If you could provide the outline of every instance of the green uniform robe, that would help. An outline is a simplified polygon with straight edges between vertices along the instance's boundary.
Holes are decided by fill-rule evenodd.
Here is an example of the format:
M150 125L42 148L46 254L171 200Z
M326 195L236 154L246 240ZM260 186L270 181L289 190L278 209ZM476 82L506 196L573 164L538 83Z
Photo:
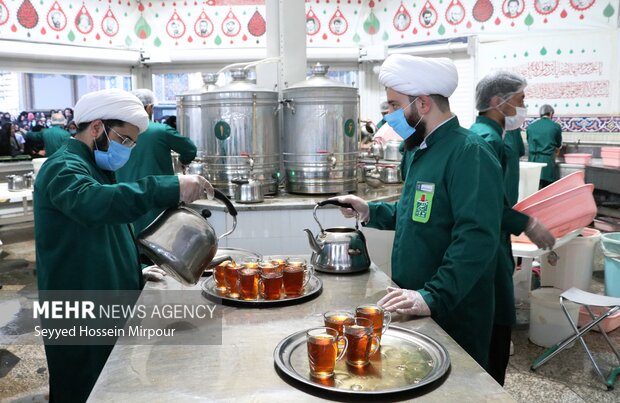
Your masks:
M196 156L197 148L190 139L179 134L175 129L168 125L149 121L148 129L141 134L128 162L116 172L116 177L119 182L133 182L151 175L174 175L171 154L171 150L179 153L179 159L182 164L189 164ZM148 226L164 209L153 209L133 222L134 230L137 235Z
M419 290L431 310L432 318L482 366L486 366L493 319L495 262L499 238L502 203L502 193L488 191L502 186L501 167L481 139L459 125L457 117L452 117L426 138L426 147L421 147L412 154L407 151L406 160L410 165L406 171L406 178L400 199L397 203L371 202L369 227L395 231L392 255L392 267L393 279L400 287ZM422 197L416 187L433 190Z
M34 141L43 142L45 151L46 157L50 157L61 147L66 144L71 137L71 134L60 126L53 126L50 128L44 129L39 132L29 132L25 134L26 139Z
M99 169L95 163L93 153L84 143L72 139L43 165L36 178L34 192L35 239L38 285L39 290L137 290L143 285L137 247L129 224L150 209L174 206L179 201L179 182L175 176L152 176L135 183L115 184L114 173ZM104 365L113 346L45 346L50 378L50 392L56 402L80 402L86 400Z
M552 182L558 179L555 167L556 149L560 148L562 144L562 133L561 126L553 121L548 117L543 117L528 126L526 131L527 135L528 149L528 161L535 162L540 162L548 164L541 170L541 180Z
M494 323L501 325L512 325L516 323L516 316L513 279L514 265L510 237L511 233L517 235L525 230L529 217L517 211L512 209L505 194L505 190L502 186L495 191L503 196L502 229L495 278L495 316ZM508 166L504 143L502 139L503 128L496 122L484 116L478 116L470 130L484 139L491 147L504 171L504 177Z
M506 166L504 170L504 177L505 189L509 204L512 206L517 203L518 199L520 172L519 165L520 157L525 156L525 149L521 133L521 129L516 129L514 130L506 131L504 135L504 153L506 162Z

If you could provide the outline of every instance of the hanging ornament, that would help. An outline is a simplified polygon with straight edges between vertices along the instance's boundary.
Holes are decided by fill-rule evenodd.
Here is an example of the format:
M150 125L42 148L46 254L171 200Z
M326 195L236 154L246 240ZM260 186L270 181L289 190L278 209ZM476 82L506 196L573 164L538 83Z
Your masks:
M208 16L203 9L196 21L194 25L195 34L202 38L206 38L212 34L214 30L214 26L211 20Z
M593 6L595 2L595 0L570 0L570 4L572 8L576 10L581 12L579 18L582 19L584 18L583 12Z
M363 27L365 32L370 35L373 35L379 32L380 26L380 22L377 18L373 11L371 10L367 18L364 22Z
M395 14L393 18L393 25L397 31L403 32L407 30L411 24L411 16L407 10L404 6L402 2L401 3Z
M65 28L67 23L67 19L65 14L59 3L55 1L50 9L47 14L47 23L51 29L57 31L61 31Z
M485 22L490 19L493 14L494 10L493 5L490 0L477 0L472 10L472 14L475 20L479 22Z
M172 15L168 21L166 27L166 31L169 36L174 39L177 39L181 37L185 34L186 28L185 24L175 9Z
M248 32L255 37L259 37L265 34L266 30L266 21L260 13L257 8L254 13L250 19L248 23Z
M119 24L110 6L101 22L101 28L104 34L109 37L113 37L118 33L119 29Z
M241 29L241 25L235 14L233 12L231 7L222 23L221 27L222 31L225 35L230 37L234 37L238 35Z
M75 17L75 24L76 28L80 33L85 34L90 33L93 29L93 21L91 16L84 3Z
M348 22L344 16L337 6L337 10L334 13L330 20L329 25L330 30L333 35L340 36L344 34L348 29ZM371 16L368 17L374 16L371 10ZM377 22L378 24L378 19Z
M445 14L445 18L448 23L452 25L456 25L461 24L465 17L466 11L463 5L460 0L453 0L447 8Z
M10 11L9 10L6 6L3 0L0 0L0 25L4 25L8 20L10 15Z
M615 11L614 7L610 4L612 3L608 3L608 4L603 11L603 15L608 18L608 23L610 18L611 17L614 15Z
M29 0L24 0L18 9L17 15L17 19L20 24L25 28L30 29L35 27L38 23L39 18L35 8Z
M422 26L423 27L428 29L434 26L438 20L437 16L437 12L433 5L430 2L430 0L427 1L422 8L419 15L419 21Z
M558 6L559 0L534 0L534 7L536 12L542 15L546 15L550 14L555 11Z
M316 35L320 30L321 26L320 20L319 19L312 9L311 5L306 15L306 34L310 36Z
M151 32L151 28L145 18L141 15L136 24L134 27L134 32L136 36L143 40L148 38L150 36Z
M512 19L518 18L525 10L525 2L521 0L504 0L502 7L502 12L505 17Z

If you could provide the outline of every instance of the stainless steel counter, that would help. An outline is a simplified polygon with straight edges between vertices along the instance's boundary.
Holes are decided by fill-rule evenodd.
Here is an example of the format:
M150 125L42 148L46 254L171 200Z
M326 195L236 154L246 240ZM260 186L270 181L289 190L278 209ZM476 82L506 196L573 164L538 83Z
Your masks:
M359 275L337 275L319 274L324 284L323 292L318 298L299 305L266 309L245 309L217 306L223 313L222 345L202 346L169 346L165 345L133 346L116 344L91 394L89 402L107 402L114 401L137 402L231 401L248 402L312 402L326 400L369 401L351 396L341 397L306 387L301 390L291 381L284 380L275 372L273 357L274 348L283 339L294 332L322 324L322 313L333 308L352 308L364 302L375 302L382 296L391 280L373 264L370 271ZM425 402L478 402L485 401L502 402L515 401L489 375L430 318L416 319L394 316L395 325L423 332L445 346L449 353L452 365L446 377L426 389L392 396L389 400L407 400L415 398ZM184 289L182 285L168 278L165 284L147 283L147 289ZM370 401L386 401L372 395Z

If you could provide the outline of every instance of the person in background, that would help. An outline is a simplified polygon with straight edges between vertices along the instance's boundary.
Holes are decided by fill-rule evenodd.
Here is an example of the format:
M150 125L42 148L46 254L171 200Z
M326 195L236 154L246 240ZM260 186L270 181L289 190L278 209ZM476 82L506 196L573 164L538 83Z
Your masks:
M388 288L388 294L377 302L388 311L407 315L430 316L482 366L486 367L493 320L495 259L498 249L503 199L501 167L483 140L459 125L458 118L451 112L448 98L457 88L458 76L454 63L446 58L426 58L396 54L388 57L380 68L379 81L386 87L387 97L392 112L385 116L386 122L404 139L407 152L412 154L400 199L396 203L376 202L368 203L359 197L351 195L336 197L338 201L351 204L354 210L340 209L347 218L356 214L368 227L395 231L392 253L392 279L400 288Z
M175 206L181 201L189 203L206 195L212 199L214 190L206 179L197 175L154 175L129 183L115 183L115 172L126 163L135 144L140 141L139 134L147 130L148 116L140 100L128 92L116 89L87 93L76 103L74 119L79 129L77 135L43 164L36 178L33 198L35 225L35 239L38 285L39 290L140 290L144 283L143 276L147 276L154 268L141 269L135 237L129 224L151 210ZM86 401L113 347L109 345L46 345L45 349L49 368L50 402L82 402Z
M177 121L176 116L172 115L172 116L167 117L163 123L171 127L175 130L177 130Z
M181 135L173 128L165 124L149 121L147 130L141 134L140 142L133 151L131 157L125 165L117 171L117 178L119 182L133 182L151 175L174 175L171 153L172 150L178 153L180 162L185 165L190 163L195 157L198 149L190 139ZM132 92L142 103L149 119L151 119L155 100L153 92L147 89L139 89ZM151 210L133 222L136 234L138 234L156 218L164 210L160 208Z
M55 153L59 149L66 144L71 137L70 133L64 129L66 122L65 118L62 113L56 112L51 117L51 128L46 128L39 132L34 132L32 131L25 134L25 139L33 141L39 141L43 142L44 148L44 156L49 157Z
M71 121L67 124L66 129L72 137L73 136L76 134L78 129L77 126L74 121Z
M74 113L72 108L67 107L67 108L64 109L63 114L64 115L66 120L69 122L73 120L73 113Z
M24 152L25 145L26 141L20 129L18 124L17 123L13 123L13 131L17 142L20 149L20 154L23 154Z
M536 219L512 209L507 197L504 183L501 188L495 189L504 199L500 241L495 277L495 310L492 335L489 353L489 364L486 368L489 373L500 385L504 385L505 373L509 358L512 326L516 324L516 317L513 280L514 266L510 234L518 235L523 232L540 248L551 249L555 240L547 228ZM480 136L490 145L495 156L503 169L503 177L505 177L508 164L508 156L505 152L504 130L516 130L523 124L526 114L524 104L526 81L523 77L513 73L500 71L485 76L476 86L476 105L479 115L470 130Z
M525 149L520 128L512 130L506 130L504 136L504 153L506 161L506 165L504 169L504 184L507 198L510 206L514 206L518 202L519 190L520 169L519 166L520 157L525 156Z
M384 120L385 115L389 113L389 105L387 101L385 101L380 104L380 112L382 116L382 118L377 124L377 129L381 128L385 122L385 118Z
M21 154L20 146L15 136L15 129L13 123L9 122L3 122L0 127L0 156L9 156L13 157Z
M539 108L540 119L528 125L526 132L528 145L528 161L546 163L547 165L542 168L539 188L541 189L557 180L555 159L559 152L562 145L562 130L560 125L552 120L554 112L552 105L545 104Z

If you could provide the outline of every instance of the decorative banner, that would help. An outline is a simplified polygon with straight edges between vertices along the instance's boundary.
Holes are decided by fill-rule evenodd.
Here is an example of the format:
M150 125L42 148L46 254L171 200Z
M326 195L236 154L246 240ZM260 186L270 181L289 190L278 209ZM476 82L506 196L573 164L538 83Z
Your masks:
M348 29L348 21L341 12L338 6L330 20L329 25L329 29L332 34L338 36L344 35Z
M10 13L9 9L5 5L3 0L0 0L0 25L4 25L9 19Z
M489 0L477 0L472 10L472 15L476 21L481 22L485 22L489 20L492 16L494 12L494 8L492 2ZM525 0L520 0L523 1Z
M28 0L24 0L22 4L19 7L17 13L17 19L20 24L25 28L30 29L34 28L38 23L39 17L37 12L32 3Z
M181 37L185 34L186 28L185 24L175 9L166 26L166 31L168 35L172 38L177 39Z
M83 4L75 18L75 24L76 28L80 33L85 34L90 33L93 29L94 24L91 16L88 10L84 4Z
M428 29L433 27L437 23L438 15L436 10L429 0L427 1L420 12L419 17L419 21L421 26Z
M266 22L265 20L257 8L253 15L248 23L248 32L255 37L259 37L265 34L266 30Z
M530 38L521 38L499 42L480 44L478 63L479 76L482 77L494 70L509 70L524 76L529 83L525 91L529 115L537 116L538 108L543 104L553 105L557 115L583 115L608 114L615 106L612 101L618 98L618 84L615 77L616 73L612 71L614 60L608 56L616 53L614 47L616 32L609 33L582 33Z
M466 11L463 5L460 0L453 0L446 10L445 17L447 22L452 25L458 25L462 23L465 18ZM512 0L517 1L519 0Z
M47 23L50 28L55 31L60 31L64 30L67 24L67 19L65 14L63 10L56 0L49 10L47 16Z
M534 3L535 10L540 14L543 15L547 15L552 13L557 9L559 2L559 0L535 0Z
M504 0L502 7L502 12L505 17L511 19L515 19L521 16L525 9L525 0Z
M104 34L110 37L114 36L118 33L119 29L119 24L111 8L109 8L101 23L101 28Z
M230 37L234 37L238 35L241 29L241 25L238 19L235 14L230 7L230 10L226 16L222 23L222 31L225 35Z
M407 10L404 6L402 2L394 16L393 21L394 28L398 31L402 32L407 30L411 24L411 16Z
M320 21L317 15L313 12L312 8L311 6L306 14L306 31L307 35L311 36L315 35L320 31L321 25ZM309 40L312 41L312 39Z
M214 26L211 20L208 16L203 9L201 13L197 19L194 25L194 30L197 35L202 38L207 38L212 34L214 30Z

